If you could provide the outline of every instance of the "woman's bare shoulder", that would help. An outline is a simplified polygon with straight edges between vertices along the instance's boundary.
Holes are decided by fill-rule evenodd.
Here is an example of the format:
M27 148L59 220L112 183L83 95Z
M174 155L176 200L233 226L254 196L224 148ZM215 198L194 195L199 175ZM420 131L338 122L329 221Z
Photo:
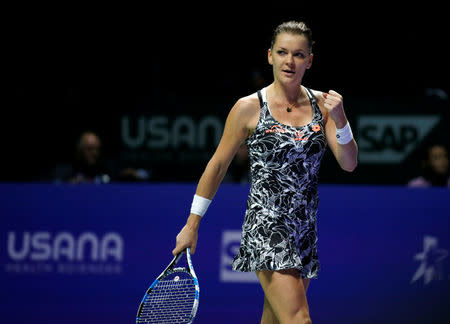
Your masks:
M256 92L247 96L239 98L236 102L232 109L235 113L243 117L250 117L256 114L259 114L259 105L260 107L259 100Z

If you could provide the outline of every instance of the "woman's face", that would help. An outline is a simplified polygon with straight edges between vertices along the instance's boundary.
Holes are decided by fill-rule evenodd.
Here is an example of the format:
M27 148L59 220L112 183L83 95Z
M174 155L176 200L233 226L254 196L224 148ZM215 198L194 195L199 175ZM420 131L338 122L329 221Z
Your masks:
M274 78L280 82L286 84L293 83L300 84L306 69L311 67L313 56L310 52L307 38L305 36L288 33L281 33L276 38L272 49L269 49L268 54L268 61L273 67Z

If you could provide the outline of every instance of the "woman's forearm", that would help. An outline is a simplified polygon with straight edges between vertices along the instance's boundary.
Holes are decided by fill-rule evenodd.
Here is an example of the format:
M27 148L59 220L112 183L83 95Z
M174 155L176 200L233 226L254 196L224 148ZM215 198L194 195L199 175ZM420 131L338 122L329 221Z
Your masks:
M219 187L222 180L227 170L227 167L222 166L213 160L211 160L207 165L199 181L197 186L196 195L212 200ZM187 227L194 231L198 231L198 230L202 217L196 214L191 213L188 218L186 224Z
M220 163L218 163L212 158L207 165L197 185L196 194L200 196L208 199L212 199L217 191L228 169L228 165L224 165Z
M357 161L358 149L356 142L353 138L349 143L345 144L339 144L338 147L338 157L337 159L339 164L342 169L346 171L351 172L355 169L357 165Z

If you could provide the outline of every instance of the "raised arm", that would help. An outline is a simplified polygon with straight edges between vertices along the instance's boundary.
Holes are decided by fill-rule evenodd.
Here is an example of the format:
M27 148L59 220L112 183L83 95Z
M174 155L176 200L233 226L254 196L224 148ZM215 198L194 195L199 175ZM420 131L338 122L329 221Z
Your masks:
M196 191L196 195L211 200L217 191L226 173L229 166L242 142L248 137L252 122L255 118L258 108L253 97L240 98L230 111L226 121L223 134L218 146L214 154L208 163L198 183ZM194 253L196 248L198 232L201 216L191 213L188 218L186 224L179 233L176 238L176 246L172 253L176 255L187 247L191 247L191 252Z
M351 172L356 168L357 164L358 147L356 142L353 138L348 142L344 144L339 143L336 136L336 132L342 130L342 137L348 137L349 126L343 107L343 99L340 94L332 90L327 93L321 93L321 95L316 96L319 104L323 107L326 112L326 119L325 130L328 144L330 147L338 163L343 170Z

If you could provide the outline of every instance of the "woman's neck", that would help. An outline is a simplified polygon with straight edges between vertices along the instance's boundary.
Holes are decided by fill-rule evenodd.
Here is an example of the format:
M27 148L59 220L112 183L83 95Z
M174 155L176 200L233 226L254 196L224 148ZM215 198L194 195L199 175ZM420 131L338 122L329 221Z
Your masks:
M301 85L296 84L292 86L283 85L275 81L271 84L272 89L272 93L280 100L285 101L292 104L298 102L302 96L303 94Z

